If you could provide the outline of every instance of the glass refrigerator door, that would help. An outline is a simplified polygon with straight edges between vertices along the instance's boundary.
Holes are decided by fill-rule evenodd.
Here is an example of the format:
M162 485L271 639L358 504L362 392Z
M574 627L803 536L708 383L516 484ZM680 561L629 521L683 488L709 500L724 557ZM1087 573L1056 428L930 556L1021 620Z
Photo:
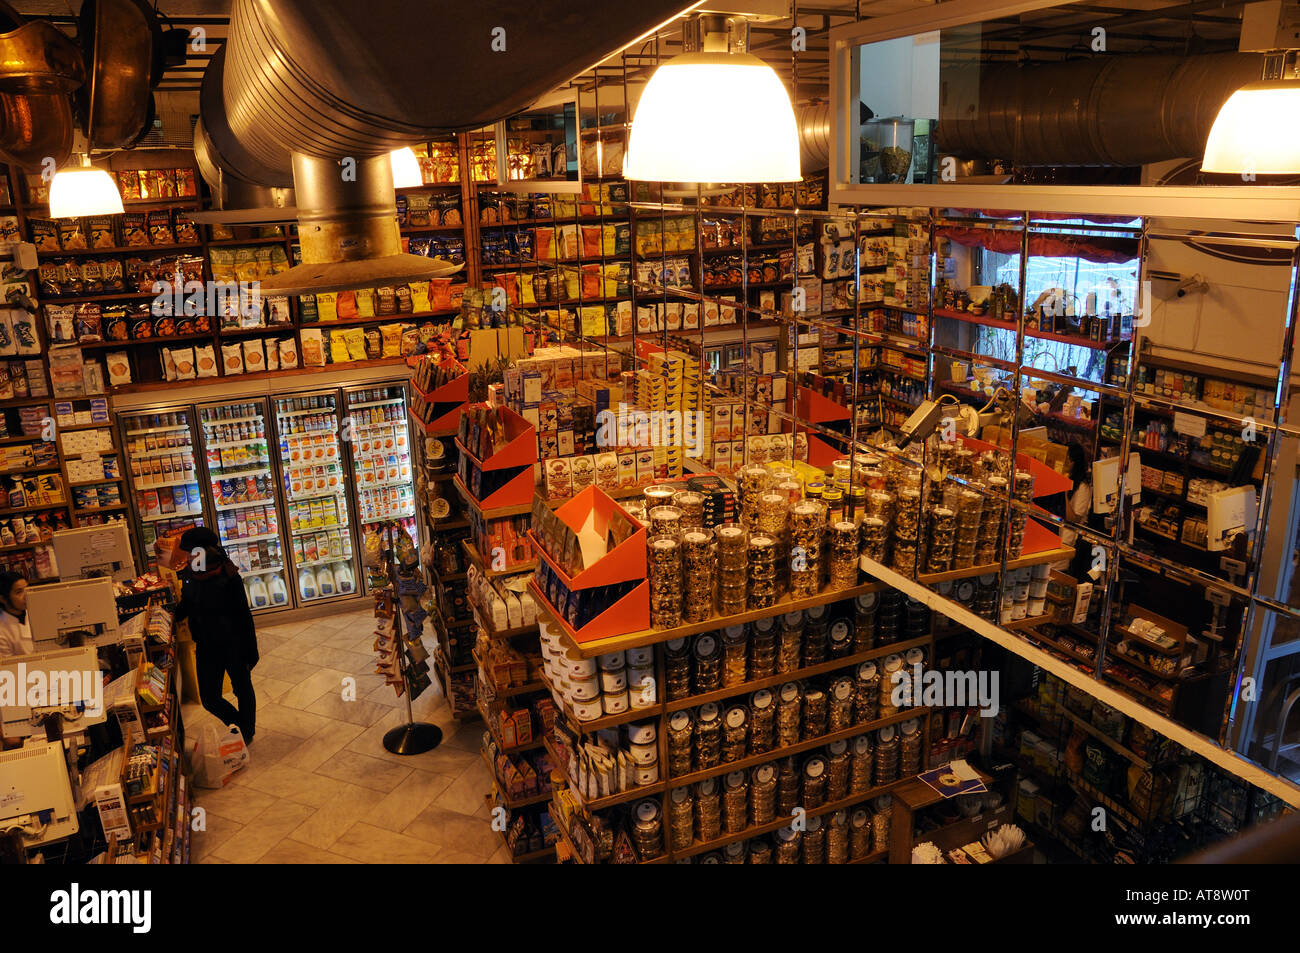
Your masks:
M280 465L288 518L288 533L297 599L300 605L355 595L357 588L346 488L347 482L340 444L340 419L337 391L274 398L280 450Z
M403 383L388 383L347 390L349 439L352 461L354 492L363 540L375 524L396 521L406 529L412 541L418 545L419 539L415 515L415 495L411 444L407 419L406 390Z
M251 608L256 612L291 606L281 531L282 515L277 497L270 453L269 431L264 400L200 407L198 411L216 530L225 550L241 572Z
M125 414L121 418L123 442L140 530L141 554L148 568L155 569L157 561L153 549L156 539L173 530L182 531L205 523L192 408L184 407Z

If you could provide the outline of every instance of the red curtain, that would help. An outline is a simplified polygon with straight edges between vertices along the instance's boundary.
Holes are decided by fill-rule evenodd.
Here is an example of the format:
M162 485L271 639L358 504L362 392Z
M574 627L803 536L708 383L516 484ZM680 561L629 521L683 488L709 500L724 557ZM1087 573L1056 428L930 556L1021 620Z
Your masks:
M1038 257L1075 257L1102 264L1123 263L1137 258L1139 249L1138 240L1134 238L1053 234L1031 234L1029 238L1029 254ZM1021 234L1019 230L1002 230L950 227L940 229L938 234L964 246L981 248L1005 254L1019 254L1021 247Z

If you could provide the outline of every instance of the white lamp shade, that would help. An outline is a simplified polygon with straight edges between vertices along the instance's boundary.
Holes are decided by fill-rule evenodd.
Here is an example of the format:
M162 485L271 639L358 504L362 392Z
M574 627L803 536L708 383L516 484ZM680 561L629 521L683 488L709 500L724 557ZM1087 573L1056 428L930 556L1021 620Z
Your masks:
M412 148L404 147L390 153L395 188L404 188L415 187L423 185L423 178L419 162Z
M1262 81L1245 85L1233 93L1218 113L1208 139L1201 169L1206 172L1236 174L1277 174L1300 173L1300 125L1294 118L1300 114L1300 83L1291 81Z
M646 85L633 119L627 152L626 175L627 179L666 182L702 182L741 183L797 181L800 177L799 141L795 117L787 91L774 70L751 54L687 53L661 64Z
M86 167L75 167L56 172L50 188L50 213L52 218L60 218L96 215L121 214L124 210L121 195L112 177L104 170Z

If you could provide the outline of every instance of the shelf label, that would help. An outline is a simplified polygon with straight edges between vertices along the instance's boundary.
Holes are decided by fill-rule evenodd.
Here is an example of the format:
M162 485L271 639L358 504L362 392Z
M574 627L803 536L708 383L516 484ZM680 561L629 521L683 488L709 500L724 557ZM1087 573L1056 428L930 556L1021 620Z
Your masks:
M1202 437L1206 434L1207 424L1205 418L1178 412L1174 412L1173 430L1178 433L1197 438Z

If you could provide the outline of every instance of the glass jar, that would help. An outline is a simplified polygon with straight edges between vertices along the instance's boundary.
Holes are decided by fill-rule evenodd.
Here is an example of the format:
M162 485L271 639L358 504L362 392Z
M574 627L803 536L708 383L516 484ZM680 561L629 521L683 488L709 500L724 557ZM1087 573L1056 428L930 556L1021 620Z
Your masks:
M853 738L851 746L849 790L852 795L863 793L872 787L873 752L871 736L868 732Z
M767 824L775 820L777 807L777 794L778 784L776 767L773 763L756 766L752 771L750 783L750 802L749 821L752 826Z
M829 626L828 655L830 659L845 658L853 652L853 627L848 619L841 617L834 620Z
M826 863L831 864L847 864L849 856L849 842L848 815L846 810L840 810L830 815L826 825Z
M736 771L725 775L723 783L722 806L722 821L723 833L734 834L744 830L748 821L749 788L747 774L743 771Z
M748 841L748 864L773 864L773 853L771 843L763 837Z
M696 783L694 795L695 823L696 839L702 842L712 841L721 836L721 797L717 778L709 778Z
M642 495L646 512L659 506L670 505L677 491L670 485L651 485L644 488Z
M746 627L741 625L727 627L722 634L722 686L728 688L743 684L748 678L747 664L749 647Z
M750 653L749 668L749 677L754 680L767 678L776 673L777 651L777 632L775 619L769 617L754 621L749 636Z
M870 822L870 815L866 809L859 809L854 811L850 817L849 824L850 859L857 862L871 853L871 844L872 826Z
M819 688L810 688L804 694L801 736L802 740L807 740L820 737L827 733L827 727L829 703L827 693Z
M689 490L685 490L676 492L673 498L673 504L680 512L680 524L683 529L698 529L703 526L704 504L704 495L698 492Z
M872 837L872 852L878 852L887 851L889 846L890 823L892 812L892 796L887 793L878 797L872 802L873 808L873 813L871 817Z
M812 816L807 818L803 839L803 849L802 864L824 864L826 860L825 848L826 840L826 832L821 816Z
M793 672L799 668L802 649L804 613L800 610L784 614L781 618L781 626L776 661L776 672L781 673Z
M745 846L743 842L737 841L724 846L722 850L722 863L741 865L745 863L747 854Z
M826 760L820 755L813 755L806 760L803 767L802 788L802 806L807 810L812 811L826 803L827 777L827 769Z
M826 765L827 769L827 787L826 792L827 800L831 802L842 800L849 796L850 770L851 757L847 740L841 739L830 743L827 747Z
M721 763L722 718L717 704L710 702L700 706L696 713L694 738L695 744L695 759L696 771L714 767Z
M895 727L891 724L878 729L875 747L874 764L875 785L880 786L892 783L899 779L899 765L900 743Z
M902 656L894 654L885 657L882 662L881 687L878 696L879 717L884 718L896 714L899 709L898 701L906 702L910 694L910 674L904 670Z
M670 777L677 777L691 773L694 739L694 726L691 714L687 711L677 711L669 715L667 733L667 750L668 772Z
M802 718L802 693L798 684L793 682L782 685L778 693L776 719L776 746L781 748L796 744L800 741L800 726Z
M650 538L648 545L651 625L657 628L671 628L682 624L682 569L680 541L673 535L657 535Z
M794 865L800 862L802 843L801 833L787 826L776 831L775 864L785 864Z
M722 687L722 649L715 633L709 632L696 636L692 649L694 661L693 694L699 694L716 691Z
M744 705L733 705L726 710L723 719L721 758L724 763L738 761L747 756L748 730L748 711Z
M773 491L761 493L757 503L757 520L756 527L759 531L780 539L786 534L789 509L789 503L787 497L781 493Z
M647 798L637 803L633 811L634 822L631 833L633 842L641 860L650 860L663 854L663 840L662 819L659 803L653 799Z
M706 530L692 529L682 533L682 554L684 593L683 617L690 622L701 622L710 617L714 606L714 560L712 548L712 534Z
M647 513L649 521L649 535L654 536L666 536L679 537L682 532L682 512L678 507L670 505L663 505L649 509Z
M694 809L692 791L688 786L670 789L668 800L670 837L673 851L687 850L693 842L694 820Z
M828 631L829 627L826 606L816 606L807 611L803 635L801 660L804 667L822 664L827 659L828 647Z
M777 815L786 817L791 816L800 803L801 779L801 772L794 756L781 759L778 763L777 794Z
M859 568L859 526L850 520L841 520L833 523L828 529L829 579L830 586L835 589L849 588L857 583Z
M688 638L677 638L664 643L664 675L666 686L666 697L670 702L689 696L691 692L691 667L690 663L692 646Z
M840 676L831 681L828 692L828 708L827 729L829 733L839 732L851 726L853 722L854 680L847 676Z
M876 592L862 593L854 599L854 623L852 653L857 653L868 651L875 647L875 621L878 602Z
M900 751L900 771L902 777L913 777L921 772L922 736L919 719L911 719L901 724L899 741Z
M742 521L747 527L754 527L758 524L759 508L759 500L763 493L770 489L774 482L771 471L765 466L752 464L740 468L735 474L739 498L738 502Z
M776 569L777 541L774 536L761 533L755 533L749 537L749 555L747 603L750 609L768 608L775 605L777 597L777 578Z

